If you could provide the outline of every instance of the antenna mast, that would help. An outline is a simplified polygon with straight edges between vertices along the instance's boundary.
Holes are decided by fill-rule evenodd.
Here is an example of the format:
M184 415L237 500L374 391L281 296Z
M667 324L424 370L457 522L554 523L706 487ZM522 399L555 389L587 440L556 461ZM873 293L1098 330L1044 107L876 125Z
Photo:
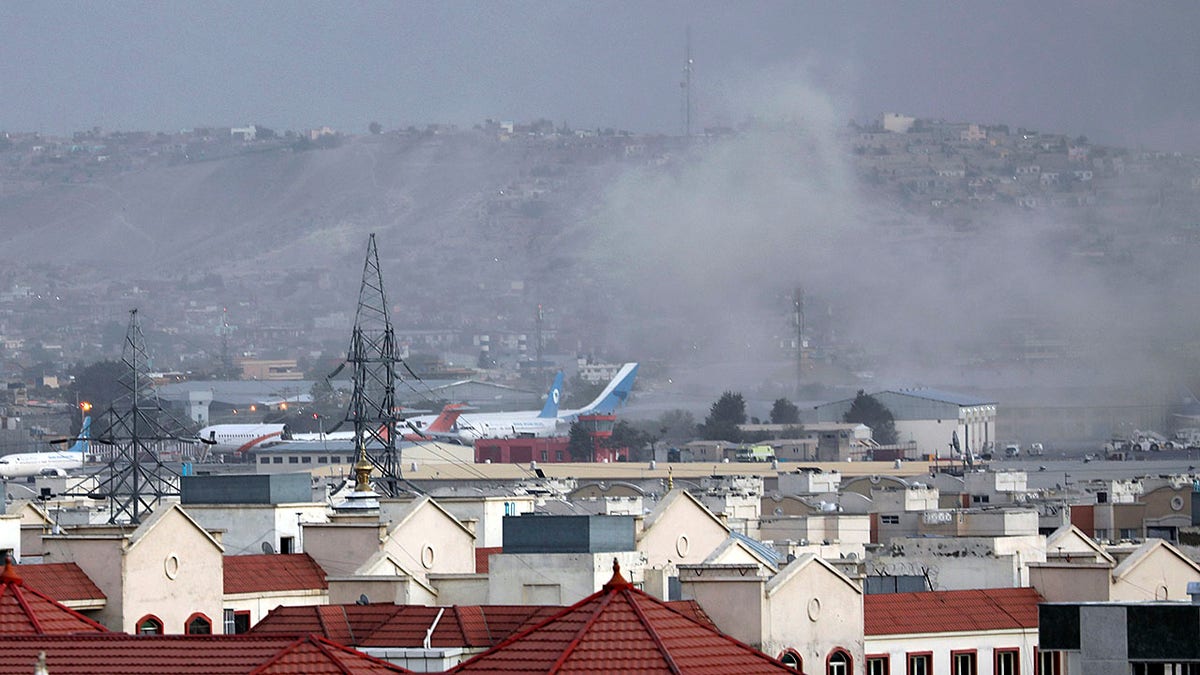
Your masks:
M365 462L380 472L375 486L386 496L397 497L401 480L398 451L396 447L395 432L398 420L395 408L395 385L399 360L393 328L389 318L374 233L369 238L351 343L346 361L353 367L353 394L346 420L353 423L355 442L355 467Z

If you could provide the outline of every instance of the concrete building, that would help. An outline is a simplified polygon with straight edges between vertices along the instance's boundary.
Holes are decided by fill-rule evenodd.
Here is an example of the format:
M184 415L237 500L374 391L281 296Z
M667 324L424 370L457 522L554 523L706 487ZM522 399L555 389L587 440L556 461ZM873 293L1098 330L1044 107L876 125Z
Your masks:
M1039 666L1041 673L1064 675L1137 675L1191 673L1200 671L1200 604L1176 602L1113 602L1081 603L1049 602L1039 606L1038 634L1041 653Z
M981 454L996 443L996 402L978 397L926 388L881 391L871 395L893 414L899 443L914 443L921 454L944 458L951 457L950 444L956 431L963 451ZM853 403L852 398L823 404L801 412L802 420L807 424L811 422L841 422Z
M680 565L679 572L683 598L696 600L719 628L733 637L781 659L800 672L861 673L864 655L863 632L863 601L861 587L821 558L810 554L797 558L770 579L755 574L747 565ZM835 659L844 669L826 669Z
M43 538L46 562L75 562L107 596L107 604L96 615L97 619L112 630L134 633L178 634L202 630L205 625L211 633L222 633L223 599L222 544L176 504L172 503L159 508L136 528L116 526L77 528L69 534L49 535Z

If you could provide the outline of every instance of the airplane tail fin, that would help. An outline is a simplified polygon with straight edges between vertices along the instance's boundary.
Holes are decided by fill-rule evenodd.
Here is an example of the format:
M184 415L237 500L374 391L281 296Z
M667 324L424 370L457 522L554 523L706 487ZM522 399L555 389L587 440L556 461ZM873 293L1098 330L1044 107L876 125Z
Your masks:
M625 403L629 396L638 370L638 363L625 363L610 382L594 401L580 411L582 413L594 413L607 414L612 412Z
M462 404L449 404L444 407L442 411L436 419L427 426L426 431L431 432L449 432L457 421L465 406Z
M86 416L83 421L81 429L77 440L69 449L70 452L76 452L85 453L88 448L88 441L90 430L91 420L91 416Z
M543 418L555 418L558 416L559 404L560 403L564 376L560 369L556 375L552 385L548 392L545 404L538 417Z

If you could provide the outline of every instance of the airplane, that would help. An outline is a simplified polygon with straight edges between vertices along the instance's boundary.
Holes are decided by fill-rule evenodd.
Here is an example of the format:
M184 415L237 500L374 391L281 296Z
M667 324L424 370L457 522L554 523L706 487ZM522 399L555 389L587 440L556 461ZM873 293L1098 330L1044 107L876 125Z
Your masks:
M438 440L443 435L451 431L465 406L461 404L450 404L445 406L440 414L426 427L422 428L412 427L413 433L402 434L399 440L412 441L425 441ZM323 433L292 433L290 439L294 442L316 442L354 440L354 431L338 431Z
M547 396L546 403L541 411L524 411L501 413L468 414L460 416L455 431L460 442L471 443L480 438L506 438L559 436L581 415L611 413L626 401L631 391L638 367L638 363L625 363L601 393L590 403L582 408L571 410L559 410L558 405L561 395L563 375L560 370Z
M241 454L258 447L268 447L279 443L288 438L286 424L219 424L203 427L198 433L199 440L209 445L212 452Z
M91 416L84 418L80 433L74 444L68 449L43 452L9 454L0 458L0 478L5 480L21 477L44 476L64 476L70 471L83 468L85 455L88 448L88 437L90 429Z

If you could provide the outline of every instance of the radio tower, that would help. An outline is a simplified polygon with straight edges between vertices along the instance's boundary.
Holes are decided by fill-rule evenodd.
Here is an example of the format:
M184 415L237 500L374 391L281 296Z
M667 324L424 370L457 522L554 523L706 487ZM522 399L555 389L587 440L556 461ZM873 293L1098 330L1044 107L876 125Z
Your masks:
M395 385L399 360L393 329L389 319L374 233L369 238L351 343L346 361L353 369L353 394L346 421L353 423L355 442L355 466L368 465L380 471L375 487L386 496L393 497L399 495L400 467L394 432L398 419L395 409Z
M105 421L94 441L111 448L110 460L92 476L98 481L97 488L89 496L108 501L109 523L139 524L163 499L180 496L180 476L163 462L161 452L166 444L195 443L199 440L185 431L186 426L163 408L152 383L144 369L150 364L135 308L131 313L121 358L125 370L118 380L122 393L102 414Z

